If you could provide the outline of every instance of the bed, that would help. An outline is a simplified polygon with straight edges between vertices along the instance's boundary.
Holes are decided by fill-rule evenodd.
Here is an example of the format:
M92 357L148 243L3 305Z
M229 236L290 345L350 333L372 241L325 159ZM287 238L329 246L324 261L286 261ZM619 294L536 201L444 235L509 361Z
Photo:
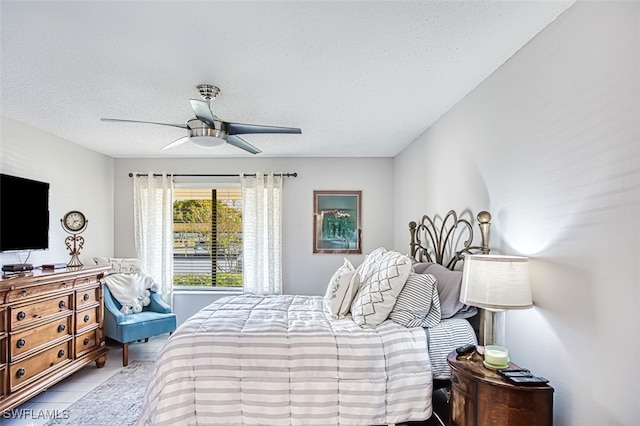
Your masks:
M219 299L185 321L168 340L157 357L153 374L147 387L138 424L143 425L379 425L425 420L431 416L433 386L446 384L450 374L445 358L454 347L477 342L476 334L469 320L476 314L473 308L460 304L455 295L455 286L459 284L461 262L465 253L488 252L489 215L486 211L478 215L482 244L473 247L473 223L451 211L442 218L425 216L409 225L411 239L409 255L379 248L370 253L357 268L347 261L334 273L324 296L281 295L261 296L246 294Z

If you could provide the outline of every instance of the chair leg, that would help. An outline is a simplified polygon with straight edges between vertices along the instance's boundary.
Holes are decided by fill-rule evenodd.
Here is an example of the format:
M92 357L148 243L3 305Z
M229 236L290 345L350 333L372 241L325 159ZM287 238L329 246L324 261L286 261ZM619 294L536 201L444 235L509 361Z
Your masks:
M123 343L123 365L125 368L128 364L128 353L129 343Z

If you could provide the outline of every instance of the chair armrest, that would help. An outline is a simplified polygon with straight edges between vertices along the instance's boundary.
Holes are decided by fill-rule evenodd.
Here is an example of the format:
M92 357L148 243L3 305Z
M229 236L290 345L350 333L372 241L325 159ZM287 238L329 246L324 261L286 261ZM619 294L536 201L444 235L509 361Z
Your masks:
M171 307L162 300L160 295L156 292L150 290L150 302L149 309L155 312L164 313L172 313Z
M104 307L112 314L115 319L117 324L121 323L121 322L125 321L125 315L121 312L119 310L115 304L111 296L106 296L108 297L104 297Z

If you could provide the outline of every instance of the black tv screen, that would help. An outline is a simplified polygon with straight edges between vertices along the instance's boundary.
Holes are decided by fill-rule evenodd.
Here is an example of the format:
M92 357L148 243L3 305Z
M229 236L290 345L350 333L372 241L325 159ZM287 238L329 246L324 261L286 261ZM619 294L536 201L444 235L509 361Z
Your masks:
M39 250L48 249L49 245L49 183L4 174L0 174L0 252L26 250Z

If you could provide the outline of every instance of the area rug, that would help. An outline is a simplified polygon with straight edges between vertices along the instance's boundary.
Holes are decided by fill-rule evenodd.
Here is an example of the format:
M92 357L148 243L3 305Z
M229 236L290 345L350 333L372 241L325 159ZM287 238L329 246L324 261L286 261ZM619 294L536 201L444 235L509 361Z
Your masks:
M140 411L147 383L152 373L154 362L150 361L133 361L125 368L115 374L65 410L65 415L48 422L44 426L58 425L75 426L94 426L107 425L128 426L136 424Z

